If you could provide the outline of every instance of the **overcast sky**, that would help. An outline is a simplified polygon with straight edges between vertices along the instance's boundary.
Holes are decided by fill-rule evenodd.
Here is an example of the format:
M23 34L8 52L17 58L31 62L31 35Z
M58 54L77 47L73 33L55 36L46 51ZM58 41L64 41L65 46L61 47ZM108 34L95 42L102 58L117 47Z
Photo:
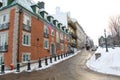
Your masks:
M56 7L60 7L61 11L63 12L67 12L71 11L70 12L71 17L77 19L77 20L79 23L83 28L89 37L90 36L94 41L96 45L98 40L98 39L102 34L103 36L104 31L108 26L109 17L115 15L119 15L120 13L120 0L34 0L35 2L40 1L44 1L45 3L45 9L48 13L52 14L56 13L55 12Z

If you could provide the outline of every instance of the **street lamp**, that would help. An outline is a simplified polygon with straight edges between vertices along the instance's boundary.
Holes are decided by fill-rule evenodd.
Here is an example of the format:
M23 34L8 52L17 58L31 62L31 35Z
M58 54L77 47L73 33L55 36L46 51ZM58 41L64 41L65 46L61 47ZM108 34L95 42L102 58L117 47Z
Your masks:
M106 52L108 52L107 40L106 35L106 29L104 29L105 41L106 48Z

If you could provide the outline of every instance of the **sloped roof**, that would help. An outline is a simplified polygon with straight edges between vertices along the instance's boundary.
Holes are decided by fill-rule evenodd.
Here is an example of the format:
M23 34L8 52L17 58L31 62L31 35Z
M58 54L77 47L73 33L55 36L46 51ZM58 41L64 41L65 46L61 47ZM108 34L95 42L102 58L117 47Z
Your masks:
M11 5L18 3L19 4L30 11L33 12L33 11L31 7L32 5L36 5L35 4L32 0L17 0L13 1L13 3Z

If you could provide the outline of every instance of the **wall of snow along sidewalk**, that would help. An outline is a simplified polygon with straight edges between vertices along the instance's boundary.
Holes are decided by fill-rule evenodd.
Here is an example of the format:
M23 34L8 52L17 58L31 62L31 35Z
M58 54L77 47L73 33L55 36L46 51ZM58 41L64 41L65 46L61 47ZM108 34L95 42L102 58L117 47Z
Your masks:
M109 51L107 53L106 50L107 49L99 47L97 50L87 62L86 64L88 67L89 68L92 70L103 73L108 74L116 75L120 76L120 47L115 47L114 49L112 48L108 48ZM97 53L101 53L101 58L100 56L97 60L95 57L96 52Z

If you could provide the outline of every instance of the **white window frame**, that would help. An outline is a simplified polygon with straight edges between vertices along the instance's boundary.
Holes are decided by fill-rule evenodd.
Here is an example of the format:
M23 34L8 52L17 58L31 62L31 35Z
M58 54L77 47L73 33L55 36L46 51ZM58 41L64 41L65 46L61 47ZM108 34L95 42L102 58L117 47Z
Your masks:
M2 63L3 61L4 63L4 58L3 54L0 54L0 67ZM1 59L2 59L2 60L1 61Z
M55 35L55 31L52 27L52 30L51 35L54 36Z
M40 10L37 6L36 9L36 13L39 14Z
M60 44L61 46L61 51L64 51L64 44Z
M53 24L53 20L54 20L52 17L50 22Z
M22 39L22 45L25 46L31 46L31 33L23 32ZM24 41L24 35L27 35L29 40L28 39L28 44L25 44Z
M7 6L8 1L7 3L7 1L9 0L2 0L3 5L1 6L3 7Z
M63 40L63 33L60 33L60 39Z
M26 52L22 53L22 64L23 63L27 63L30 59L31 61L31 53L27 52ZM23 60L25 58L23 57L24 55L28 55L28 60L24 60L26 61Z
M59 33L60 32L56 31L56 42L60 43L59 42Z
M45 38L44 39L44 46L43 44L44 48L45 49L49 49L49 40ZM47 41L47 47L45 47L45 41Z
M47 16L48 16L46 12L44 12L44 19L47 20Z
M4 13L6 14L1 14L0 17L0 24L8 23L9 21L9 13ZM5 21L3 21L4 17L5 15Z
M49 30L46 23L45 25L44 23L44 33L46 33L46 29L48 34L49 34Z
M8 31L4 31L6 32L0 32L0 46L5 46L3 45L8 44Z
M31 26L31 20L31 16L26 13L24 13L23 23L25 24L25 25ZM30 20L29 25L27 24L27 20L29 20L29 22Z

